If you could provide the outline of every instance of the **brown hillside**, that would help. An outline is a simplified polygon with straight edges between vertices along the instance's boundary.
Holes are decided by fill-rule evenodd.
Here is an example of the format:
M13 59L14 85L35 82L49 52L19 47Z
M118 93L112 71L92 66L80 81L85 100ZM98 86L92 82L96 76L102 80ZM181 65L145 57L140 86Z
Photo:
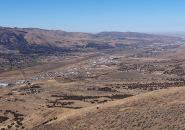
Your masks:
M174 88L166 90L161 90L143 94L125 99L111 102L106 104L100 105L98 110L96 107L91 107L78 110L72 112L67 115L58 115L58 119L43 126L38 127L33 130L54 130L52 129L59 130L100 130L119 130L123 129L134 130L149 130L149 129L153 130L160 129L167 130L172 129L174 130L185 129L185 124L184 122L185 118L184 113L185 115L185 88Z

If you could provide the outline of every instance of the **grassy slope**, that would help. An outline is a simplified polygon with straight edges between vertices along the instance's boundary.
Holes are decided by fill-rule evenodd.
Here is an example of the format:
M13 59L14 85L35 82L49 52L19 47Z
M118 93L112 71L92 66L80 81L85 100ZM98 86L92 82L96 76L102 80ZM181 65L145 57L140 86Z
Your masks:
M147 129L145 130L152 129L154 130L159 129L185 129L185 92L185 88L171 88L173 89L160 90L131 97L126 99L115 101L105 104L99 106L98 110L96 106L72 111L63 115L58 116L57 120L51 122L46 125L36 128L40 130L45 129L50 130L54 129L67 130L65 129L72 130L107 130L118 130L123 129L134 130Z

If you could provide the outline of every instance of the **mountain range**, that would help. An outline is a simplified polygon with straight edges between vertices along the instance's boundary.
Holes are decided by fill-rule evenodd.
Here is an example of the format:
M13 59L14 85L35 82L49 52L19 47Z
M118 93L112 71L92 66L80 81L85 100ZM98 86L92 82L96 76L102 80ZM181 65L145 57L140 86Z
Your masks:
M69 32L58 30L47 30L36 28L16 28L0 27L0 53L7 53L26 54L45 53L64 52L79 49L89 48L100 49L118 48L122 47L123 48L129 46L143 46L150 45L155 43L166 44L171 44L182 41L182 38L169 36L158 35L141 33L131 32L102 32L94 34L90 33L73 32Z

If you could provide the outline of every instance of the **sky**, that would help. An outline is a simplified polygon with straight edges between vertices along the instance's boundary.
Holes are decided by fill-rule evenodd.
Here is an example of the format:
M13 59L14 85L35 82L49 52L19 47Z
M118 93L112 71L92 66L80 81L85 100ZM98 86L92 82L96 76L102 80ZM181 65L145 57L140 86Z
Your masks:
M76 32L90 32L113 31L122 31L145 32L185 32L185 0L0 0L0 26L9 27L21 27L25 28L29 27L36 28L53 29L69 31Z

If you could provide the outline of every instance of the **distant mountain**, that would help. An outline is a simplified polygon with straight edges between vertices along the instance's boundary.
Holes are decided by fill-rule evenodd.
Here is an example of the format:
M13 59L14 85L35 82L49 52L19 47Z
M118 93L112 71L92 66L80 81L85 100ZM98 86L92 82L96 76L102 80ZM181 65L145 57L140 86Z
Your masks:
M42 53L46 53L50 52L51 53L57 51L61 51L65 50L65 48L61 48L54 46L56 45L49 42L51 41L44 42L47 40L43 39L40 39L41 43L38 42L36 38L34 39L29 37L35 37L39 38L39 33L38 35L33 33L35 32L30 29L29 31L25 31L28 29L9 28L0 28L0 51L1 53L5 52L9 51L8 52L24 54ZM43 37L47 38L46 36ZM32 35L31 35L32 33L34 34ZM41 32L40 35L42 35Z
M171 44L182 41L182 38L176 37L165 36L148 34L132 32L103 32L95 34L76 32L69 32L58 30L47 30L35 28L14 28L0 27L0 53L18 53L22 54L45 53L49 53L65 51L69 51L72 49L81 48L85 48L106 49L120 47L126 45L147 45L155 43L167 44Z

